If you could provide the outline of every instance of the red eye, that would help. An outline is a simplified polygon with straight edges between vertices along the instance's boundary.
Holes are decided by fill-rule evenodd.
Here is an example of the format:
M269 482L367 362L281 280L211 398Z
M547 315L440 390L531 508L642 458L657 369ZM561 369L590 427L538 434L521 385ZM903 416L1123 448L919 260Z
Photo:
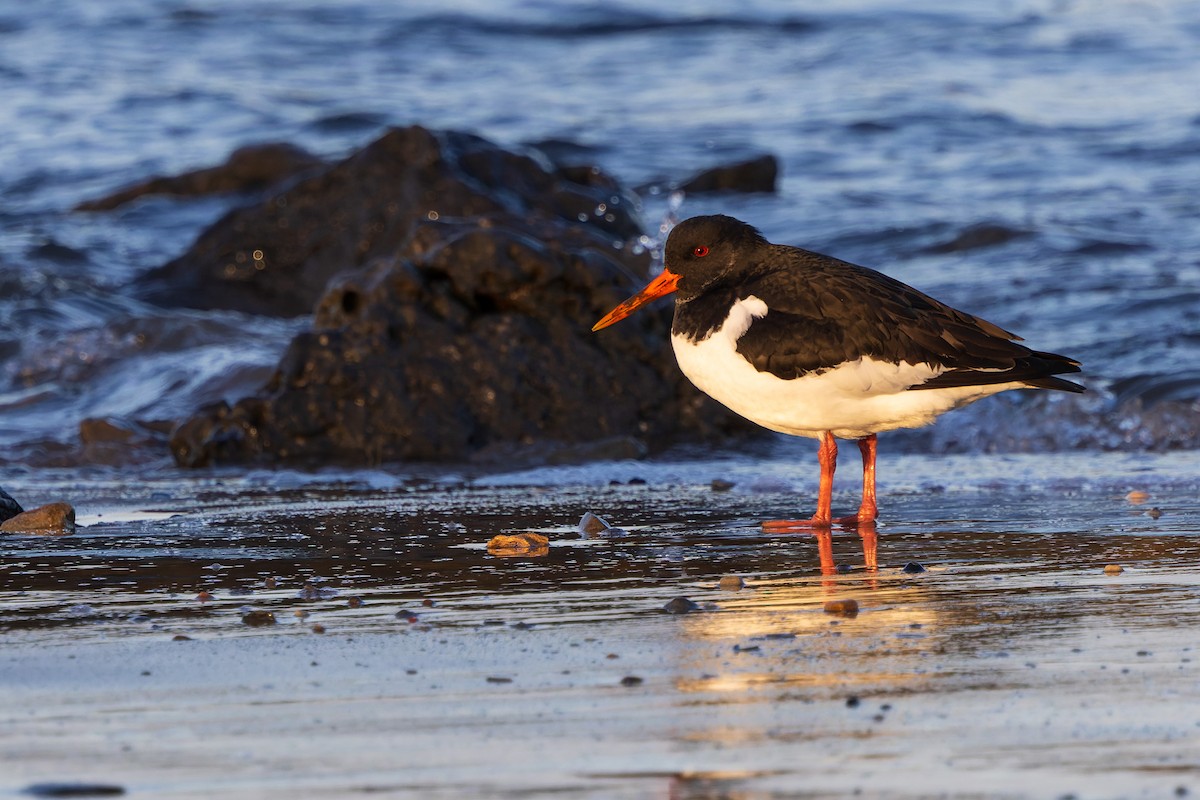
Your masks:
M693 251L693 255L698 258L707 256L710 251L708 246L701 245L694 248Z

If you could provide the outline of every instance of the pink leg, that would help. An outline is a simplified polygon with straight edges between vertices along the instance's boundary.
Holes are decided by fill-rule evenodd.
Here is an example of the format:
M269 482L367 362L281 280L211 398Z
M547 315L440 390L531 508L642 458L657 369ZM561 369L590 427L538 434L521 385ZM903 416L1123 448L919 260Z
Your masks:
M773 520L762 522L763 530L786 530L800 528L830 528L832 521L831 505L833 481L838 450L837 445L832 433L826 431L820 441L818 456L821 470L816 513L809 520Z

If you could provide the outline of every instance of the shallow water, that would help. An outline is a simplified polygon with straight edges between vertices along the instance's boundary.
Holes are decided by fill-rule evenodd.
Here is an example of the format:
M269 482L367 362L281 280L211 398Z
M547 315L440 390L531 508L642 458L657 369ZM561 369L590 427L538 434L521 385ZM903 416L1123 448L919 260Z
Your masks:
M225 313L160 311L130 297L136 277L179 253L238 198L183 201L151 197L111 215L70 213L74 204L148 177L219 163L235 146L269 140L289 140L334 158L368 142L392 123L472 130L508 146L548 140L634 185L678 182L698 169L766 151L779 156L783 170L779 195L685 197L680 215L723 211L750 220L775 240L803 245L875 267L1024 335L1034 346L1079 357L1091 396L990 401L902 444L913 451L954 452L1196 448L1200 441L1200 311L1196 184L1200 181L1200 111L1193 98L1200 71L1200 9L1182 0L1104 3L1023 2L984 7L949 3L752 3L732 12L723 4L411 3L162 3L134 0L100 4L68 0L49 10L17 3L0 13L0 75L7 100L0 151L0 464L54 466L108 462L78 443L78 423L87 416L166 425L215 400L235 400L261 387L288 339L303 325ZM997 226L1006 242L958 250L947 245L982 223ZM647 192L642 213L652 229L666 212L667 194ZM157 469L166 457L157 450L134 459Z

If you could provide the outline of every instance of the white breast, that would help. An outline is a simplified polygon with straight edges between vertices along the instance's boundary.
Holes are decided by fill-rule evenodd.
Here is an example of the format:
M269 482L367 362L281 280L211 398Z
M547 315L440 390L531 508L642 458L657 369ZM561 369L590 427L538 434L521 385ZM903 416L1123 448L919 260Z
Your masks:
M737 342L755 320L770 312L766 303L754 295L736 302L722 327L702 342L691 342L685 336L673 335L672 344L681 370L700 389L735 412L767 428L784 433L818 438L826 430L841 438L861 438L877 432L928 425L941 413L1004 390L1023 387L1019 382L982 386L909 391L911 387L942 373L945 368L905 362L893 363L866 357L838 364L824 371L789 380L755 369L736 349Z

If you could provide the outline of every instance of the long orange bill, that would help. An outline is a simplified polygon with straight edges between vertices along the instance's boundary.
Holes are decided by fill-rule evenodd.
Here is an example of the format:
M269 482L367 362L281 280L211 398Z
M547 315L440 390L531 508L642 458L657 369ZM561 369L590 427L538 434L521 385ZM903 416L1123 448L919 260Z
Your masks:
M593 326L592 330L596 331L613 324L631 315L636 309L650 301L668 294L676 290L681 276L664 269L664 271L639 292L623 302L615 308Z

